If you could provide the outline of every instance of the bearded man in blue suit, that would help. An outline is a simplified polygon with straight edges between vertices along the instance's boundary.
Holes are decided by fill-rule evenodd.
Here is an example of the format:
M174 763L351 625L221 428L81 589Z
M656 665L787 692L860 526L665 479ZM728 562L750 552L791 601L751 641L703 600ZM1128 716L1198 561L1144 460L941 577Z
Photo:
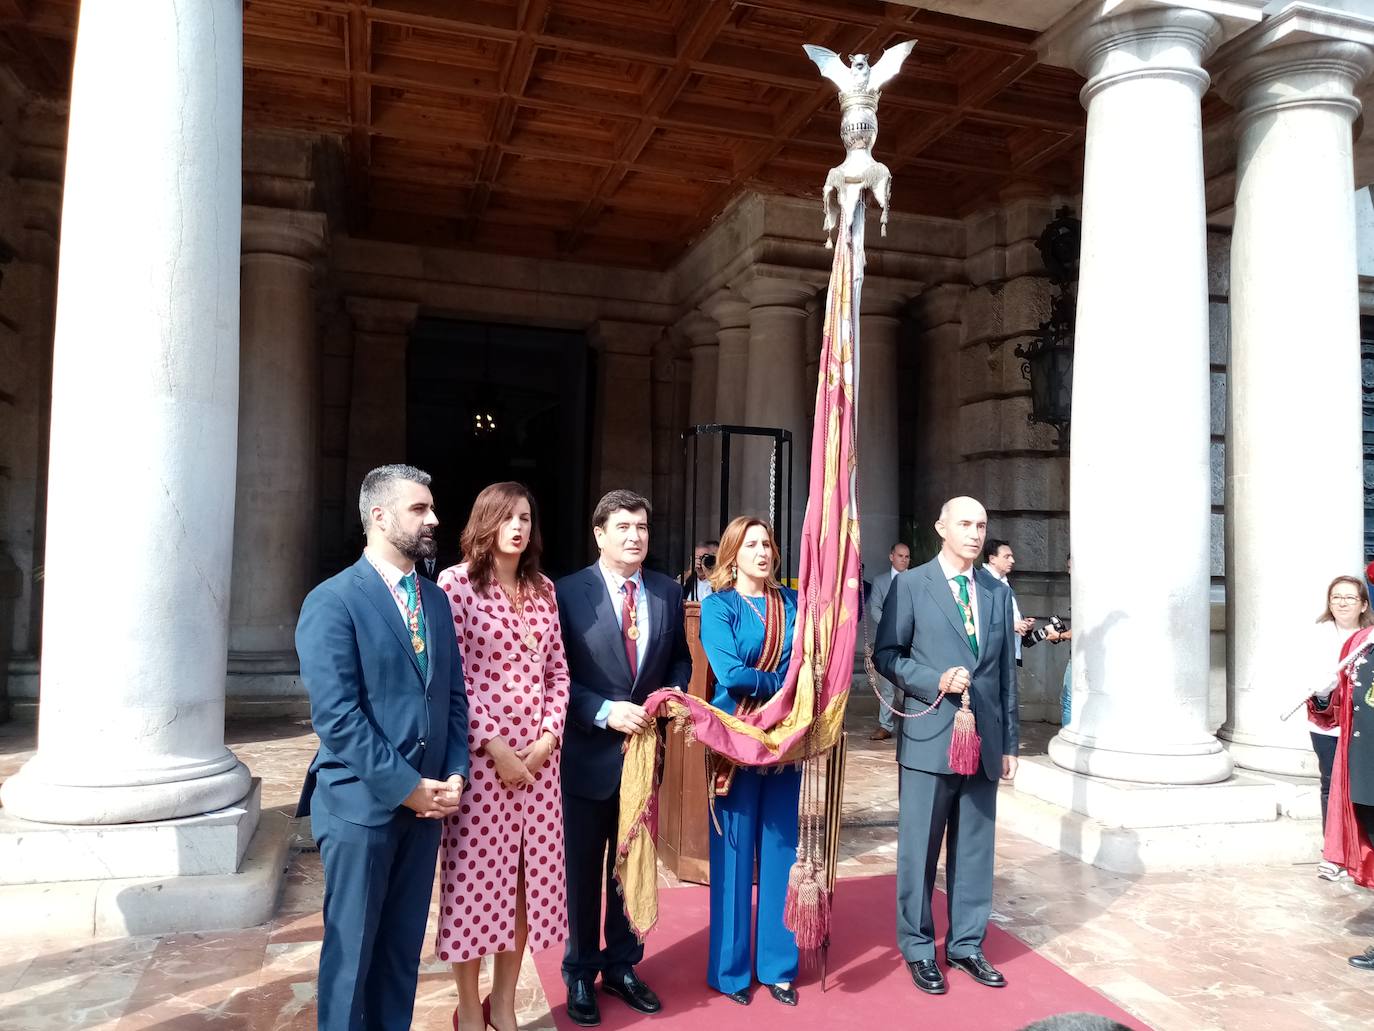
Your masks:
M359 509L368 544L357 563L316 587L304 601L296 632L296 647L320 746L307 775L297 815L310 815L325 872L324 929L318 984L318 1027L323 1031L404 1031L411 1026L421 945L428 917L443 818L457 811L468 773L466 690L448 600L434 583L416 574L416 561L434 555L436 519L428 474L407 465L389 465L368 472L361 487Z

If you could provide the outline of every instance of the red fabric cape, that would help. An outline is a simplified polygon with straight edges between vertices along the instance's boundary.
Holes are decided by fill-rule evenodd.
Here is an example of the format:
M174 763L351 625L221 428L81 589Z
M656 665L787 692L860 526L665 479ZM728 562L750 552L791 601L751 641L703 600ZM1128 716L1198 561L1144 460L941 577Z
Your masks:
M1309 698L1308 705L1309 718L1319 726L1339 726L1341 730L1333 766L1323 853L1325 859L1345 868L1356 883L1374 889L1374 848L1360 827L1349 795L1348 770L1351 722L1354 689L1367 690L1366 685L1352 685L1351 669L1343 663L1357 651L1367 652L1374 644L1374 626L1360 630L1348 639L1341 651L1342 666L1337 685L1327 709L1319 710Z

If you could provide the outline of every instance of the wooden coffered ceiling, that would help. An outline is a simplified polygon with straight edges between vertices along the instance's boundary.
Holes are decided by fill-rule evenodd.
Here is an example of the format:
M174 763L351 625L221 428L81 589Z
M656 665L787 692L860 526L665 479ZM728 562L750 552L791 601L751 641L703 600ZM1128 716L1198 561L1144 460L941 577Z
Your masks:
M682 251L740 190L753 189L817 198L827 169L842 158L836 92L801 52L803 42L874 55L902 38L920 40L899 77L883 92L876 156L893 170L895 210L955 217L1015 192L1076 191L1081 176L1083 117L1075 73L1037 64L1030 32L871 0L245 0L244 74L246 126L336 133L347 142L350 231L358 236L660 268ZM41 93L66 93L77 5L71 0L0 0L0 57Z

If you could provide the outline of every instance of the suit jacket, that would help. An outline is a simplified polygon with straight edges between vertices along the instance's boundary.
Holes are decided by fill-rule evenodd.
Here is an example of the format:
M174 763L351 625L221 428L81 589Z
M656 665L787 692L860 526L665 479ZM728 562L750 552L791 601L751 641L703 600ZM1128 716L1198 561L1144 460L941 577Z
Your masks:
M385 582L364 556L349 568L317 586L305 599L295 633L302 680L310 696L312 722L321 742L302 789L298 815L308 815L314 805L347 822L376 827L388 822L423 777L443 780L454 774L468 776L467 701L459 651L445 593L428 580L417 578L427 626L428 676L422 676L408 629Z
M436 558L428 561L433 563L432 570L425 559L421 559L416 562L416 568L420 577L433 581L437 581L437 575L447 567Z
M881 621L884 605L892 584L893 572L890 566L888 571L874 579L868 599L870 619L875 626Z
M971 671L970 701L981 740L982 772L994 780L1001 776L1001 756L1017 754L1019 741L1018 697L1013 654L1014 627L1010 589L979 567L973 572L977 601L977 658L965 634L963 618L937 558L896 578L887 596L877 634L874 662L881 674L904 692L904 712L919 712L938 699L940 676L950 667L963 666ZM898 762L909 769L949 774L948 753L954 715L960 706L959 696L944 696L934 711L920 718L903 719L897 752Z
M619 788L625 734L596 726L595 717L605 700L629 700L641 704L649 694L662 687L687 688L691 675L691 659L684 633L682 587L669 577L645 570L641 573L649 604L650 638L633 684L621 632L619 611L614 608L598 563L558 580L556 592L570 676L570 699L562 749L562 783L564 792L586 799L609 799Z

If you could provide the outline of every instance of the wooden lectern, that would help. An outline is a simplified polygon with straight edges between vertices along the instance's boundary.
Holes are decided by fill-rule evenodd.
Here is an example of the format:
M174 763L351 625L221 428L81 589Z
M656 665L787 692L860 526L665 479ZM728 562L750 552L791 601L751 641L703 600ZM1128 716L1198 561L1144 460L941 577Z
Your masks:
M709 819L704 745L696 742L687 745L684 735L670 730L668 734L663 779L659 791L658 856L663 865L683 881L704 884L709 882ZM692 658L692 674L688 690L694 697L707 698L707 659L700 641L700 602L686 601L684 605L686 635Z

